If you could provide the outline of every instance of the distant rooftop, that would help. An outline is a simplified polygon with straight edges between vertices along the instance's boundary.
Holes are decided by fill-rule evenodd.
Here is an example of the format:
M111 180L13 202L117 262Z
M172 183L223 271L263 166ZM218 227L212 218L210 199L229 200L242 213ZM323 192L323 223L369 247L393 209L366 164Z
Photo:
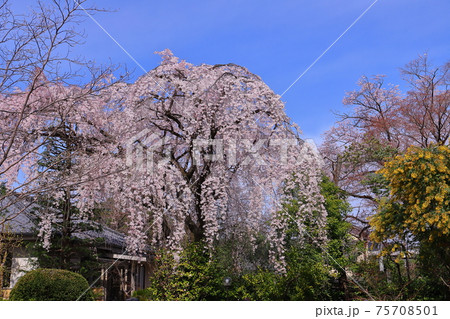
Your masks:
M7 219L8 231L10 233L23 236L36 236L38 220L37 216L40 206L27 200L19 200L15 195L7 197L0 201L0 221ZM93 226L100 226L100 231L88 230L81 232L74 233L73 236L80 239L94 239L101 238L105 240L105 245L117 248L125 249L126 245L126 237L124 234L102 225L92 222L87 222L88 223L92 223ZM85 222L85 221L80 220L74 222Z

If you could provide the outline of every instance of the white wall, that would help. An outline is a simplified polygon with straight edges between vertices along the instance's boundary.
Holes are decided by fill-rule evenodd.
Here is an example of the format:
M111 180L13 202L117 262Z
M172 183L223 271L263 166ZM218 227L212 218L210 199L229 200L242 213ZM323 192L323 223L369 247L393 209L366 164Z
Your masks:
M37 257L31 257L27 256L22 249L13 250L12 257L11 273L10 280L10 288L13 288L16 283L17 283L18 279L22 276L28 271L38 268Z

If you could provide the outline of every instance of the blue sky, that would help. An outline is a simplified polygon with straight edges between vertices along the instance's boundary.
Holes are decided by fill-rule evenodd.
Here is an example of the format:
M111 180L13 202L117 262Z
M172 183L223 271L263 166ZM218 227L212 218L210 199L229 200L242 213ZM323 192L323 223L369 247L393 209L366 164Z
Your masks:
M198 1L90 0L90 4L113 11L108 13L98 13L95 18L145 69L150 70L158 65L160 58L152 53L169 47L179 57L195 64L205 63L212 64L233 62L244 66L261 77L279 95L375 0L288 0L284 1L250 0L245 1L231 0ZM399 68L420 54L427 52L434 63L441 64L450 58L450 0L379 0L323 57L314 67L283 96L287 114L302 128L305 138L312 138L318 143L321 134L336 121L332 111L342 110L342 99L346 91L355 89L358 78L363 75L387 74L389 82L399 83ZM135 76L143 75L143 71L93 22L88 19L81 26L87 35L86 43L76 50L88 59L101 63L122 63L135 70ZM29 5L32 1L14 0L18 4Z

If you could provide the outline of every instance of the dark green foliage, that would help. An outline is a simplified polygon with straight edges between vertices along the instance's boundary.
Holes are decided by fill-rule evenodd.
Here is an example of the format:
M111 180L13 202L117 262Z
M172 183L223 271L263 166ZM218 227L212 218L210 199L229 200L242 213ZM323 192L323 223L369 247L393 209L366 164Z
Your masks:
M307 245L301 249L294 246L290 247L286 253L287 265L287 270L286 274L277 274L273 271L260 269L255 272L247 274L243 276L243 284L238 290L243 300L295 300L299 301L312 300L325 300L329 299L328 294L329 290L328 273L328 268L325 264L321 253L315 246Z
M429 243L425 242L420 245L420 252L418 256L418 278L417 280L421 282L420 300L450 300L450 235L436 243Z
M94 222L94 218L85 219L75 204L78 199L76 187L65 186L58 189L62 196L57 199L47 194L38 197L39 206L49 209L55 215L51 224L52 232L50 247L44 249L41 242L31 244L33 253L38 259L38 264L44 268L58 268L78 272L91 281L98 277L100 266L97 257L95 248L102 244L103 239L81 239L74 234L81 234L88 231L96 232L101 230L100 226ZM43 150L39 163L39 167L53 173L56 184L58 180L63 180L72 174L72 170L76 162L77 149L81 146L78 134L79 128L74 124L67 122L63 122L54 136L50 136ZM36 226L44 216L38 208L35 214Z
M286 255L288 266L286 275L282 281L282 286L286 287L282 293L282 300L329 300L329 267L325 262L326 260L324 252L317 248L317 246L310 244L306 244L300 249L294 246L287 251Z
M350 292L348 287L350 283L344 270L352 267L356 262L356 258L358 250L355 243L351 238L349 232L351 228L351 224L346 221L346 216L351 212L351 207L347 201L346 197L336 185L327 177L324 175L321 183L321 193L324 197L325 201L325 207L327 211L327 233L328 241L327 250L328 254L326 256L327 262L332 268L335 275L330 278L329 295L332 300L348 300L350 297Z
M99 246L105 241L101 238L92 240L90 239L86 239L82 240L75 237L67 238L64 246L61 242L63 239L57 235L52 238L51 246L49 250L44 249L40 242L31 242L29 245L33 257L37 257L39 266L45 268L63 269L73 271L80 274L91 282L97 278L100 274L100 263L98 260L94 247Z
M419 253L410 255L408 259L403 258L399 260L390 254L386 254L382 259L383 271L380 270L380 256L371 256L355 264L352 269L359 282L368 289L373 296L378 300L450 300L450 290L448 286L448 281L450 277L450 273L449 269L450 261L449 253L445 249L445 244L442 245L441 254L436 254L436 246L433 242L431 249L425 244L420 245ZM366 298L364 294L357 292L353 295L355 299Z
M329 239L326 252L311 242L301 245L296 238L298 231L294 222L288 230L286 252L287 269L285 274L275 274L268 261L268 244L266 238L257 238L256 250L251 254L250 249L245 247L250 243L241 243L241 251L246 251L239 261L232 257L233 250L240 241L232 240L217 242L213 252L208 251L202 243L191 243L180 253L178 264L171 253L163 250L156 257L155 270L150 279L150 287L135 294L140 300L315 300L346 299L347 295L346 289L347 281L345 274L335 263L335 261L345 267L355 261L351 257L354 247L348 234L350 226L344 219L350 208L337 187L328 179L324 177L321 187L328 213L327 222L327 235ZM285 205L287 210L296 210L298 203L294 201ZM227 276L232 280L230 285L224 285L224 280Z
M241 286L236 289L240 297L240 300L269 301L278 301L283 300L282 297L283 283L282 285L283 275L277 274L270 270L258 269L257 271L243 275L242 278L242 282Z
M287 265L286 274L282 275L273 274L270 270L260 270L255 273L244 276L245 286L243 290L245 299L262 300L342 300L347 298L347 279L344 271L341 267L348 267L353 261L351 257L355 246L351 242L349 235L350 224L344 220L350 209L345 197L340 191L327 177L323 177L321 184L321 192L325 199L325 207L327 211L327 232L328 244L324 250L311 241L301 244L297 243L298 229L296 224L293 220L287 231L286 257ZM294 200L285 204L285 208L290 214L298 210L298 202ZM314 237L314 228L308 231Z
M145 293L140 293L142 299L155 300L222 300L233 299L234 290L224 285L224 280L227 274L214 259L210 260L208 251L203 243L192 243L187 246L180 255L178 263L176 263L173 254L163 249L157 254L155 263L156 267L154 274L150 277L150 286Z
M350 211L350 207L341 191L325 176L321 184L321 192L325 199L325 207L327 211L327 230L328 246L323 250L311 241L300 245L298 241L298 228L293 220L287 231L286 251L285 255L287 266L285 274L276 274L270 267L260 268L256 271L244 274L241 281L241 285L238 289L240 300L341 300L346 299L348 294L346 290L348 283L344 272L336 263L346 268L354 261L351 257L354 246L349 237L350 224L345 221L346 214ZM287 212L292 214L298 210L298 202L294 200L284 205ZM314 236L314 228L308 231Z
M101 226L91 221L85 222L79 219L80 213L78 209L69 202L62 201L58 201L51 199L40 199L40 205L44 207L51 207L54 211L57 217L56 221L52 223L52 231L51 244L48 249L43 248L41 241L34 242L30 242L29 247L33 256L38 258L38 263L40 267L47 268L63 269L73 271L79 273L90 281L95 280L99 275L100 264L98 260L95 248L103 244L105 240L101 238L91 239L81 239L73 235L74 233L78 234L89 231L96 232L101 231ZM35 214L36 227L41 218L40 212L38 210Z
M89 285L86 279L79 274L65 270L55 269L47 269L44 268L31 271L21 277L12 290L10 296L10 300L17 301L28 301L32 300L39 301L75 301L84 293L85 293L79 300L88 301L93 300L93 294L89 289Z

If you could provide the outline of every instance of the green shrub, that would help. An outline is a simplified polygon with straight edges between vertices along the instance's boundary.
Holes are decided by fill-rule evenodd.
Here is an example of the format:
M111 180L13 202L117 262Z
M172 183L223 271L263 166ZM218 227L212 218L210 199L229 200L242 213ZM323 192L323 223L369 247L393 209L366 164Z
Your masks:
M175 261L172 252L165 250L161 250L157 255L155 259L155 270L150 279L150 286L144 291L135 294L134 296L142 300L152 300L156 301L169 300L180 300L184 301L195 300L236 300L235 289L237 286L237 278L233 277L233 274L227 272L214 258L210 258L210 255L203 242L199 243L190 243L180 254L178 263ZM224 284L224 279L229 276L232 283L226 287Z
M152 296L152 294L150 290L146 289L141 289L143 290L137 290L132 293L132 297L136 298L140 301L146 301L151 300Z
M10 296L10 300L21 301L27 301L31 300L42 301L52 301L56 300L63 301L76 301L85 291L89 289L89 285L86 279L79 274L70 271L57 269L47 269L43 268L31 271L20 278L12 290ZM93 300L93 293L89 290L79 299L84 301Z
M239 295L239 300L256 301L278 301L282 300L281 291L283 290L282 281L282 275L277 274L272 271L261 269L255 271L242 276L242 284L237 288Z

